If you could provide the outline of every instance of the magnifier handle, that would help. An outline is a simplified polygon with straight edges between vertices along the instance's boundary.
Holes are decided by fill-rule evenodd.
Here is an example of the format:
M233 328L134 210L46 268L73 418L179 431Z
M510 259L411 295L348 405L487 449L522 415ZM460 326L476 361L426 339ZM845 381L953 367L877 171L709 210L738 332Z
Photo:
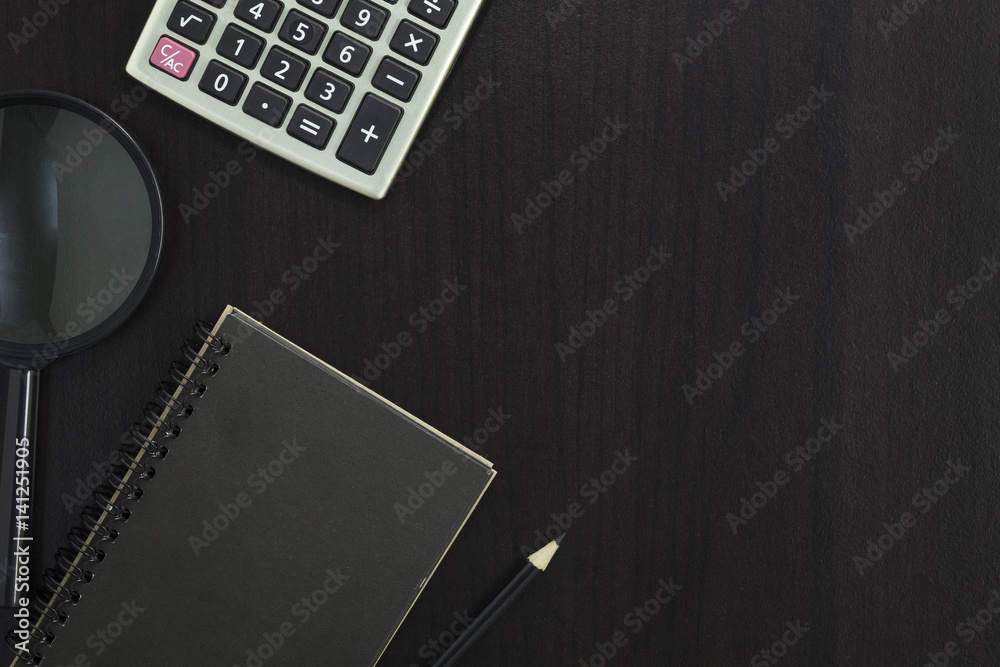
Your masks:
M32 547L31 520L34 493L35 446L37 425L38 370L11 369L9 375L7 408L2 447L0 451L0 539L3 573L3 597L0 604L5 607L20 607L19 598L30 598L26 573L31 557L35 555ZM22 567L18 575L19 563Z

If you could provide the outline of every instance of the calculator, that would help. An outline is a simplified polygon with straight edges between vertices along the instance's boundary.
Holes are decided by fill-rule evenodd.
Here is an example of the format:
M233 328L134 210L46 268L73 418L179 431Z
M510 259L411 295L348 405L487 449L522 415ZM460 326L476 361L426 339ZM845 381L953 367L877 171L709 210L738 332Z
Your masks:
M126 67L130 76L254 144L326 178L377 200L384 197L461 50L484 0L158 0Z

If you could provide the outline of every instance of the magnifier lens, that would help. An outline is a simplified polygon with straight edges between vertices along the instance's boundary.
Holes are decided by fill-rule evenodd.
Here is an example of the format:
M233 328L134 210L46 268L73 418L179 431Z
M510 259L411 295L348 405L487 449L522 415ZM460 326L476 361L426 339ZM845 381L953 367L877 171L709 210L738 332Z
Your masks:
M71 340L100 326L123 305L136 287L149 259L154 236L154 212L145 180L132 155L111 133L115 129L67 109L38 104L22 104L0 108L0 343L34 346L45 361L65 352Z

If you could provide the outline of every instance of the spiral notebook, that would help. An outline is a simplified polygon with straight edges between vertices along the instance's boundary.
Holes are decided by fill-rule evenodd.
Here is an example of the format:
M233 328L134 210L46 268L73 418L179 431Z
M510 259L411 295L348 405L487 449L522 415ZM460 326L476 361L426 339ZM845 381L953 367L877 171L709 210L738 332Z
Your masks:
M40 600L46 608L12 665L28 665L33 655L45 667L242 667L311 666L368 667L375 664L494 476L492 464L284 339L231 306L214 326L202 324L185 348L187 359L172 366L172 382L160 386L158 407L149 407L123 458L56 559L62 568Z

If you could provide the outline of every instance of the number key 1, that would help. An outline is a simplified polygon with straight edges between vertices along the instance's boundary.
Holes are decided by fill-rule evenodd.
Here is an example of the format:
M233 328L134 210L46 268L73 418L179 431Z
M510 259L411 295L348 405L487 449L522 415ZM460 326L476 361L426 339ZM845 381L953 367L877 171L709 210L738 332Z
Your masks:
M238 27L234 24L230 24L223 33L217 48L217 52L224 57L250 69L254 67L264 46L264 41Z

